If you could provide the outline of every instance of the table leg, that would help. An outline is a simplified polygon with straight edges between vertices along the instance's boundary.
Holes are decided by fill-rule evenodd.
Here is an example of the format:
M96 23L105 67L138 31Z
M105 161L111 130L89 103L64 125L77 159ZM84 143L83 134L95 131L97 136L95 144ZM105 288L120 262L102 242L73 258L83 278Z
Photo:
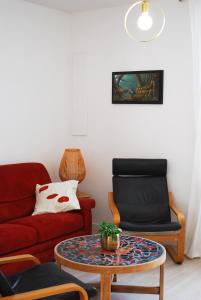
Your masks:
M101 276L100 295L100 300L110 300L111 288L111 275L112 274L104 272L106 273L102 273Z
M164 264L160 266L160 293L159 300L163 300L164 290Z

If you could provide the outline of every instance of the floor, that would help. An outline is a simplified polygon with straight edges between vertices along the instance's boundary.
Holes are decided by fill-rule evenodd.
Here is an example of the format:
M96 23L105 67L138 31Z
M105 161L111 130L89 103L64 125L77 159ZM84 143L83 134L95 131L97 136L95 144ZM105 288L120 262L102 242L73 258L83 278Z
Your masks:
M182 265L177 265L173 263L171 259L168 256L165 269L165 287L164 300L201 300L201 259L196 259L192 260L186 259ZM118 282L122 284L145 285L157 285L159 278L159 269L157 269L144 273L128 274L118 275ZM123 294L113 293L110 300L155 300L159 298L157 295L147 295L127 294ZM68 271L83 281L88 282L97 281L99 280L99 276L95 274L85 273L68 269ZM100 298L98 296L92 300L97 300Z

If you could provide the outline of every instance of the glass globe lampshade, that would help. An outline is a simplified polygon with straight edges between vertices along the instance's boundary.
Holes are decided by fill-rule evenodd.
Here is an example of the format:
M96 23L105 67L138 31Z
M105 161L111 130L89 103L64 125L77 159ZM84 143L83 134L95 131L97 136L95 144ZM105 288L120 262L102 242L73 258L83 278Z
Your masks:
M125 30L129 37L137 41L142 42L148 42L153 40L160 36L165 26L165 17L164 13L157 0L141 0L136 2L132 5L130 7L126 13L124 21Z

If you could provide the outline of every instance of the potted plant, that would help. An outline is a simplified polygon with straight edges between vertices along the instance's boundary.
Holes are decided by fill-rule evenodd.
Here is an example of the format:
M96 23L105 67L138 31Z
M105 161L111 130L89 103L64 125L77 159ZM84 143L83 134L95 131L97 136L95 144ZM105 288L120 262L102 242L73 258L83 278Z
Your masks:
M101 237L101 245L104 250L112 251L118 249L120 245L120 238L119 234L123 231L122 230L112 223L102 222L99 226L99 230Z

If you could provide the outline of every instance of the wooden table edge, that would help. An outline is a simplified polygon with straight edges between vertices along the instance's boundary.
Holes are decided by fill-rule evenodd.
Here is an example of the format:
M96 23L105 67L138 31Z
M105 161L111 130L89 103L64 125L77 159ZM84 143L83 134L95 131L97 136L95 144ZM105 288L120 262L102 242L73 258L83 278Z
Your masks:
M63 257L58 253L56 248L60 243L55 246L54 252L55 258L55 259L58 265L67 267L81 271L85 272L94 273L103 273L108 272L111 274L132 273L144 271L148 271L152 269L156 268L164 264L166 260L166 252L165 248L161 245L160 245L163 249L163 253L160 257L155 260L141 264L137 265L132 265L112 266L92 265L73 261Z

